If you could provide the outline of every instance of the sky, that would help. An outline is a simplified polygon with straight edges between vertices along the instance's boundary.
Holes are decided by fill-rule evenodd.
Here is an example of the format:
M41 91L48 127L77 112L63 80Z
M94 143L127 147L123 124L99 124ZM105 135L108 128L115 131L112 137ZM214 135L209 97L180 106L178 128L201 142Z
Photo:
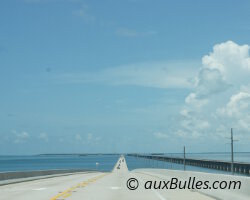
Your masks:
M169 152L182 152L184 144L187 152L230 152L229 138L232 127L236 138L235 151L250 151L250 58L249 54L250 42L250 2L246 0L239 1L233 0L210 1L185 0L20 0L0 0L0 155L7 155L54 153L72 153Z

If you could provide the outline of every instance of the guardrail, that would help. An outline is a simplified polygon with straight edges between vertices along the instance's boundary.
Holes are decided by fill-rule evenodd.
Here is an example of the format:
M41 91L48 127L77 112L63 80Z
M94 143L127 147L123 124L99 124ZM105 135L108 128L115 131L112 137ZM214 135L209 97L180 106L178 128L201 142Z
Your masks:
M63 174L72 173L83 172L90 171L95 171L93 170L74 169L67 169L63 170L59 169L57 170L44 170L30 171L26 171L8 172L0 172L0 181L2 181L14 179L28 178L33 177L43 176L54 175Z

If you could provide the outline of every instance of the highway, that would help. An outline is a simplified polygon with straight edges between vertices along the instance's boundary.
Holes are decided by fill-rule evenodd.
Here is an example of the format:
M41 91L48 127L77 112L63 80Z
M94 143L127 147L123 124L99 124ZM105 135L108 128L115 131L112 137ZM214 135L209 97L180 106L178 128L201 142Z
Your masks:
M94 172L88 173L80 173L67 176L63 176L46 179L37 180L26 182L0 186L0 200L74 200L132 200L168 200L172 199L199 200L199 199L206 200L215 199L196 191L184 190L152 190L154 189L146 190L143 186L147 180L156 180L158 181L163 180L161 177L135 171L128 171L126 161L124 157L120 157L115 165L113 170L109 173ZM127 187L127 180L130 178L136 178L140 184L137 190L129 190Z

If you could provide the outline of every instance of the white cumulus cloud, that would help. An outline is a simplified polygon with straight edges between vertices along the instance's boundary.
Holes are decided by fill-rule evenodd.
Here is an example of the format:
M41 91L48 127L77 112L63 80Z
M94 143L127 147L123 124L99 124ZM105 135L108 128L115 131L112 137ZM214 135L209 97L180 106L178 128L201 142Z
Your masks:
M250 86L250 68L249 45L240 45L228 40L227 42L215 45L212 52L202 58L202 66L194 79L195 79L195 86L192 92L186 97L185 104L180 112L181 116L180 128L177 132L177 134L199 137L201 135L211 136L222 135L220 131L230 130L230 127L234 126L242 135L244 129L246 135L248 130L250 131Z
M229 101L226 106L218 109L217 112L220 116L226 118L230 124L236 128L242 131L243 130L250 132L250 93L244 92L239 92L239 93L232 95Z

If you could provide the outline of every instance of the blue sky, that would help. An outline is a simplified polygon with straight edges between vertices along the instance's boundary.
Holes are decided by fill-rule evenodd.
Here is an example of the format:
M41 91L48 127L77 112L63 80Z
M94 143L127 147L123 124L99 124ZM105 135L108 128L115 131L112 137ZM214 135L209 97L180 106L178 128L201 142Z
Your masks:
M250 61L249 53L250 37L250 1L212 1L122 0L1 0L0 5L0 123L0 154L72 153L77 152L181 152L184 144L189 152L230 151L226 138L230 133L230 128L234 127L235 135L239 140L235 146L236 151L249 151L250 133Z

